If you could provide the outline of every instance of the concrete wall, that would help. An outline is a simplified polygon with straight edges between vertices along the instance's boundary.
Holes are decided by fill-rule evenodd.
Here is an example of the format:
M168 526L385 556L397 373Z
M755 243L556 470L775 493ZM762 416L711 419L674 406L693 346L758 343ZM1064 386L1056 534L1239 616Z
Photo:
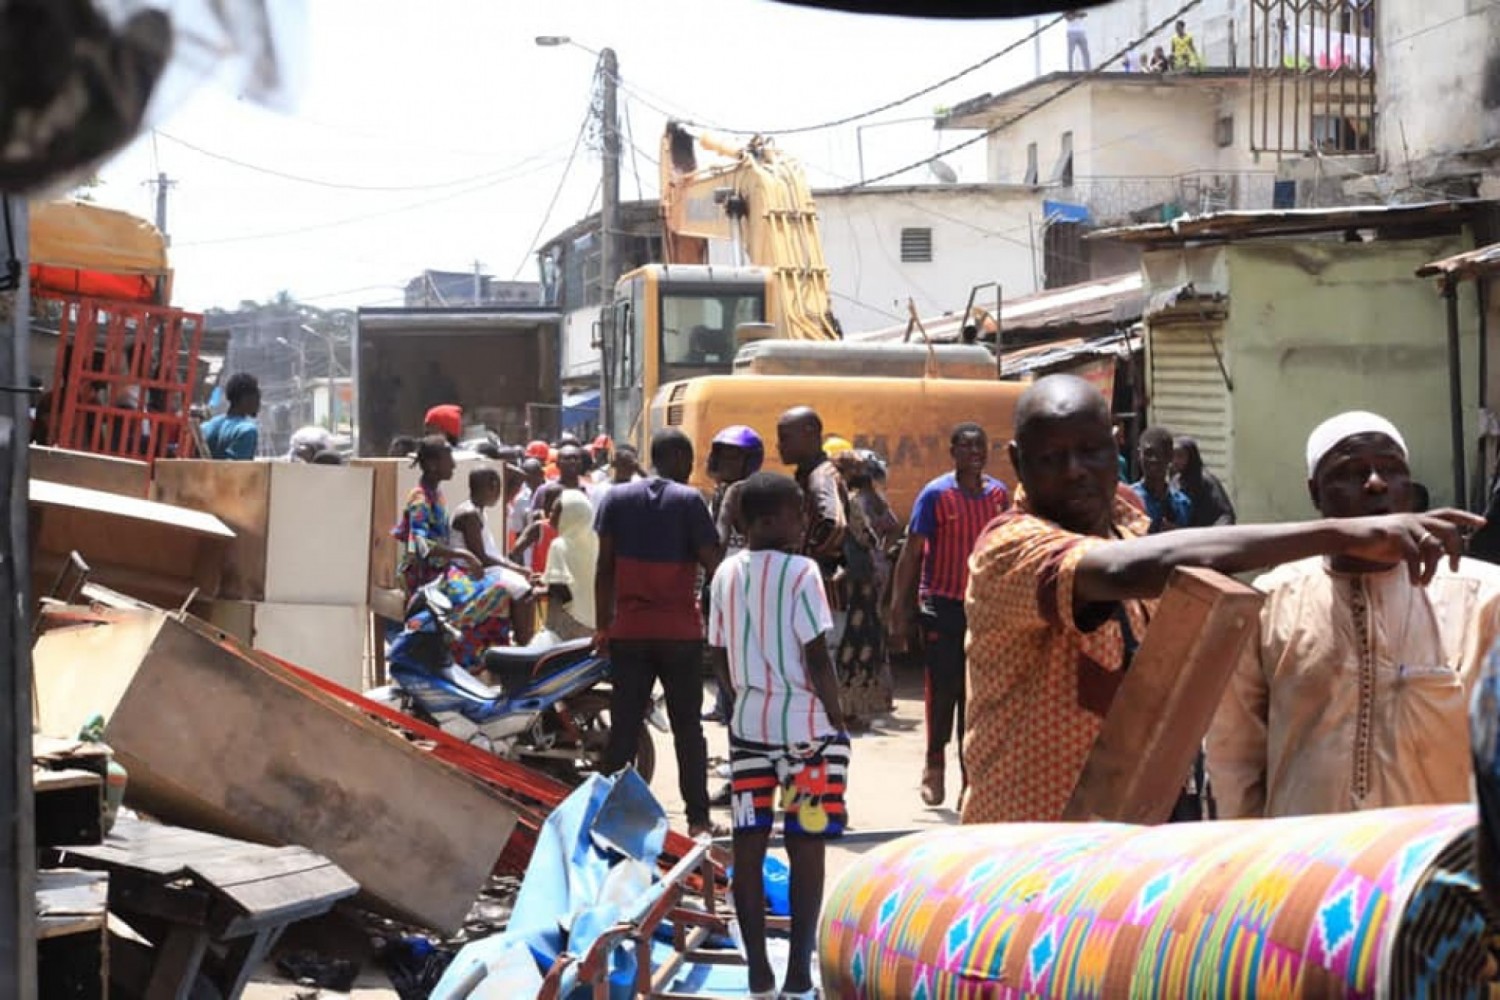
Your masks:
M1304 518L1314 513L1307 495L1304 445L1308 432L1324 418L1346 409L1369 409L1387 416L1401 428L1410 449L1414 477L1428 486L1435 505L1453 503L1444 303L1431 284L1413 277L1419 264L1464 250L1466 240L1455 237L1366 243L1307 241L1231 245L1223 250L1231 284L1226 357L1234 387L1234 499L1244 522ZM1477 323L1471 298L1461 312L1464 372L1474 372L1477 359ZM1474 436L1475 378L1465 377L1464 398L1469 440Z
M1041 197L1034 191L932 187L816 196L835 312L847 335L904 322L908 295L915 300L919 313L925 317L963 310L973 285L989 281L1000 281L1007 298L1038 290L1039 267L1033 268L1031 227L1042 222ZM901 230L908 227L932 229L932 262L901 262ZM983 293L992 304L994 292Z
M1091 88L1091 148L1076 154L1075 169L1079 177L1169 176L1204 171L1247 171L1270 168L1257 164L1249 149L1249 90L1245 80L1226 81L1221 85L1169 77L1157 86L1098 86ZM1233 143L1225 148L1217 145L1216 121L1226 114L1234 117Z
M1500 5L1462 0L1426 0L1422 2L1381 2L1378 7L1378 57L1377 94L1382 118L1377 138L1383 169L1392 173L1422 177L1464 168L1446 159L1462 151L1478 149L1500 141Z
M1074 164L1075 176L1083 176L1089 173L1087 157L1095 145L1091 131L1093 120L1088 87L1081 87L1020 118L1014 125L992 135L987 140L988 180L993 183L1023 184L1026 175L1028 144L1036 142L1038 151L1038 183L1047 184L1052 181L1054 167L1060 155L1062 134L1067 131L1073 131Z

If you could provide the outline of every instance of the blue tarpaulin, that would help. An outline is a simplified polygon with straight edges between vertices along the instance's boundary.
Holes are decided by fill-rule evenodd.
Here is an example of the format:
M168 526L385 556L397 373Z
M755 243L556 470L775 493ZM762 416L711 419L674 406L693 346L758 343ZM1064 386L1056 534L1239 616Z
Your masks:
M1089 209L1086 205L1044 200L1043 205L1044 217L1049 221L1087 223L1091 221L1091 217Z
M573 429L584 425L598 422L600 392L596 389L564 396L562 402L561 425L563 429Z

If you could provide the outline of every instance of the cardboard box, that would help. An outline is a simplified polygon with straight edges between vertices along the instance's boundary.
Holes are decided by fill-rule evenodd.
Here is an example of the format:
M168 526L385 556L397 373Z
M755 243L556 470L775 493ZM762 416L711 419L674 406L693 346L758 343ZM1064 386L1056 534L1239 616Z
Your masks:
M1157 825L1169 818L1246 642L1255 641L1264 595L1251 587L1211 570L1179 568L1174 573L1106 717L1063 819Z
M266 461L163 460L155 463L154 499L214 514L235 530L237 538L228 551L218 591L202 595L223 599L286 604L360 605L367 603L372 477L370 469Z
M497 791L422 751L395 732L194 618L157 611L113 610L92 613L92 623L52 630L40 636L33 655L42 732L75 732L94 711L107 717L106 740L130 775L126 802L167 822L266 844L298 844L325 856L359 882L371 906L438 931L455 932L487 881L516 824L517 815Z

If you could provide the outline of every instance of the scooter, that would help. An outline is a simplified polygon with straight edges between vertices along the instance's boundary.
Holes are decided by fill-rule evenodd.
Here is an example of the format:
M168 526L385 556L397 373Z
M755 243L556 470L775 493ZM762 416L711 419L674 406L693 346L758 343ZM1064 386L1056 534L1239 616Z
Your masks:
M575 783L602 765L610 733L608 681L610 661L594 652L591 639L521 647L494 647L483 653L483 667L499 684L493 688L453 661L448 651L451 605L439 589L430 585L412 597L403 632L391 642L386 660L392 684L369 692L365 696L433 725L451 735L509 759L516 759ZM648 783L655 769L655 750L647 724L642 725L634 767ZM658 702L646 722L665 733L669 728Z

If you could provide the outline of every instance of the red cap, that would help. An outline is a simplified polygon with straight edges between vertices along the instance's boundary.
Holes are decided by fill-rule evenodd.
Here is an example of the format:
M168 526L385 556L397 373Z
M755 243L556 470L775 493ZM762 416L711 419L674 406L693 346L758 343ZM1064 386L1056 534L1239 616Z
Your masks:
M536 459L543 462L547 462L550 449L547 443L541 440L534 440L526 445L525 453L528 457Z
M450 438L457 439L462 436L463 428L463 412L461 407L455 404L443 404L429 409L425 416L425 424L438 429Z

